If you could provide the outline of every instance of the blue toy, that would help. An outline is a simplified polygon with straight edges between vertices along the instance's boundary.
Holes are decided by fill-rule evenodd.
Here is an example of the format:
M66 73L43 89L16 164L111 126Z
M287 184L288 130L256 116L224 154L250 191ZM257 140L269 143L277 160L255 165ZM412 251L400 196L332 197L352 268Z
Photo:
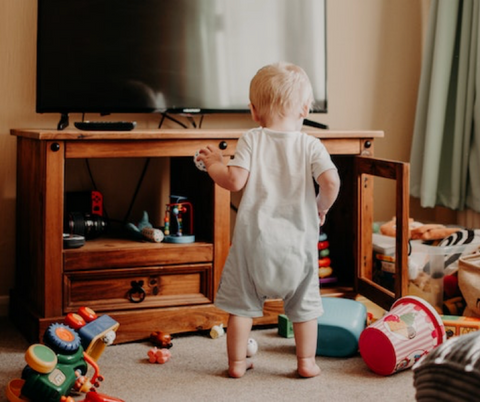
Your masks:
M148 213L144 210L142 218L136 225L132 223L127 223L126 226L127 229L134 238L138 240L147 240L158 243L164 241L164 236L163 232L159 229L153 228L152 224L149 222L149 218Z
M316 355L332 357L345 357L355 355L358 351L358 342L360 335L366 326L367 318L367 311L365 305L354 300L334 297L323 297L324 314L318 320L318 331Z

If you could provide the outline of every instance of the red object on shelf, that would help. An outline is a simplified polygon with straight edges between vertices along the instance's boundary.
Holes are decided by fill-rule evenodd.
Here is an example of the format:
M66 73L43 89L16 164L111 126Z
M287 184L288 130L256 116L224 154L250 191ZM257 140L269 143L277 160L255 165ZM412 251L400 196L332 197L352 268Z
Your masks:
M327 241L319 241L317 246L318 248L318 250L322 250L328 248L329 246L329 242Z

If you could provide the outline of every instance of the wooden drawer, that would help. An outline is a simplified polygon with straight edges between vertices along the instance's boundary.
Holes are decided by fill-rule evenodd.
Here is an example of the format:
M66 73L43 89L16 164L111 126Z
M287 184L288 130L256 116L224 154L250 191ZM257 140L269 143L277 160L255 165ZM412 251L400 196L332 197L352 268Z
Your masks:
M159 264L166 265L196 263L210 263L213 259L213 243L196 242L187 244L161 243L138 242L126 239L120 239L100 238L87 241L84 246L76 249L65 249L63 252L63 271L69 271L90 270L95 269L118 268L137 266L149 267Z
M129 310L143 308L183 306L211 303L213 298L212 281L212 264L191 264L185 265L132 268L68 272L64 274L64 313L77 311L80 306L88 306L96 311Z

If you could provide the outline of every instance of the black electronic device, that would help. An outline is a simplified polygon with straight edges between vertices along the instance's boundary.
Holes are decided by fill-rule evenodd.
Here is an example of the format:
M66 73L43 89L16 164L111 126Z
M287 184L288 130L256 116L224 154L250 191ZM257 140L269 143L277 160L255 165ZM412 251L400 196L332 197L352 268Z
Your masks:
M102 193L96 190L90 191L67 192L65 196L65 210L67 213L74 212L79 212L94 215L103 216L104 212L103 203L103 197Z
M75 122L74 126L78 129L86 131L130 131L134 129L137 123L133 121L83 121L81 122Z
M104 216L103 199L103 195L96 189L91 191L67 192L65 198L64 233L71 235L77 235L82 236L87 240L95 238L103 234L107 228L107 220Z
M315 104L313 112L327 112L326 63L326 0L68 0L38 0L37 71L36 111L40 113L54 112L63 115L59 129L67 127L69 113L97 113L101 114L161 112L195 114L214 112L248 112L249 82L258 69L265 64L285 60L302 66L309 76L314 90Z

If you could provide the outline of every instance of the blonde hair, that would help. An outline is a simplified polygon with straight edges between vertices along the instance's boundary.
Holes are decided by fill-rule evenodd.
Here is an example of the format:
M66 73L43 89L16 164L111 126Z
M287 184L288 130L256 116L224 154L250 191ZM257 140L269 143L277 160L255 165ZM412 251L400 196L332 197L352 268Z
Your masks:
M290 115L300 114L305 106L311 107L313 103L313 94L310 81L304 70L300 67L291 63L282 62L265 66L258 71L251 81L250 86L250 101L256 111L258 116L263 119L270 116L275 116L284 117Z

